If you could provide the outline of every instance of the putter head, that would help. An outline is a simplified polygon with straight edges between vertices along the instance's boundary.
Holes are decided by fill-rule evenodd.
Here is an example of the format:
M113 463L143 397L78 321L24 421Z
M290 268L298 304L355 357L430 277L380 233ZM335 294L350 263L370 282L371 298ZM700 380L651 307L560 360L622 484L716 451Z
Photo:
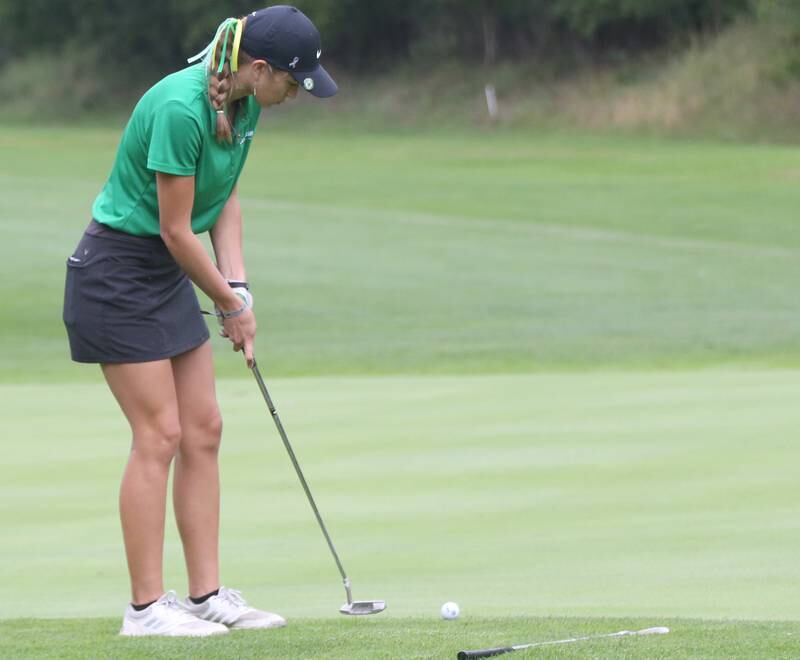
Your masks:
M348 615L368 615L381 612L386 609L386 605L385 601L379 600L374 601L355 601L346 603L339 609L340 613Z

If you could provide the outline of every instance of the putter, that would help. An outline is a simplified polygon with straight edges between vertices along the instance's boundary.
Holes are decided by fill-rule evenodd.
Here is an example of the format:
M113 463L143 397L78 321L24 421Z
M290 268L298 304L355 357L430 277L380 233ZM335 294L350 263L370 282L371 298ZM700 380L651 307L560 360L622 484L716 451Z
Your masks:
M613 633L591 635L560 640L539 642L512 646L460 651L457 655L458 660L465 660L473 658L482 658L491 657L515 651L520 650L551 645L556 645L572 643L580 641L597 639L630 636L643 636L663 634L669 633L669 628L665 627L654 627L633 631L626 630Z
M320 527L332 554L344 584L347 601L339 610L342 614L351 615L367 615L381 612L386 609L386 602L381 600L353 601L351 591L351 582L347 575L314 500L304 476L270 396L254 358L251 369L274 421L286 449Z

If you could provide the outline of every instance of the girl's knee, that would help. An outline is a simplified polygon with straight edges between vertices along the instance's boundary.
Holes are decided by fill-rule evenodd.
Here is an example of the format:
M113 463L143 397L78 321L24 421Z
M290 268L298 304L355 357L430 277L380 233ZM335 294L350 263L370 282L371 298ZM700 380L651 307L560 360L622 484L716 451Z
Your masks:
M222 418L218 408L215 407L214 410L209 413L204 421L205 434L212 438L216 438L216 444L219 445L221 438L223 426Z
M220 447L223 423L219 410L216 406L211 409L205 411L201 414L196 414L190 419L184 420L184 430L180 448L181 455L216 455Z
M155 420L144 428L134 429L134 438L133 451L143 457L162 463L170 463L176 454L181 443L182 435L182 429L178 417L167 417Z

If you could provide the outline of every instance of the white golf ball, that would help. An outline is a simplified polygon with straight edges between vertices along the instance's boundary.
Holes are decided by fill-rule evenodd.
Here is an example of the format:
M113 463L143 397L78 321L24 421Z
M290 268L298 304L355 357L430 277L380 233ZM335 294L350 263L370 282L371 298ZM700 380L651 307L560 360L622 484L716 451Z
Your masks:
M458 604L454 602L445 602L441 607L440 613L442 618L446 620L451 620L455 619L459 616L460 610Z

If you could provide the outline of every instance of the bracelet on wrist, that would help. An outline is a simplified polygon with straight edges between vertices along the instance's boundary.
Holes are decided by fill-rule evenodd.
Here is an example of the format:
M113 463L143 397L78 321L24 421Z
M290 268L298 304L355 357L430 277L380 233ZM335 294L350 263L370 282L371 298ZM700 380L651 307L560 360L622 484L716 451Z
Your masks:
M244 288L248 290L250 289L248 281L232 280L227 280L227 282L231 288Z
M229 311L219 310L218 315L220 317L224 320L235 318L241 315L251 307L245 302L244 302L240 308L236 310Z

